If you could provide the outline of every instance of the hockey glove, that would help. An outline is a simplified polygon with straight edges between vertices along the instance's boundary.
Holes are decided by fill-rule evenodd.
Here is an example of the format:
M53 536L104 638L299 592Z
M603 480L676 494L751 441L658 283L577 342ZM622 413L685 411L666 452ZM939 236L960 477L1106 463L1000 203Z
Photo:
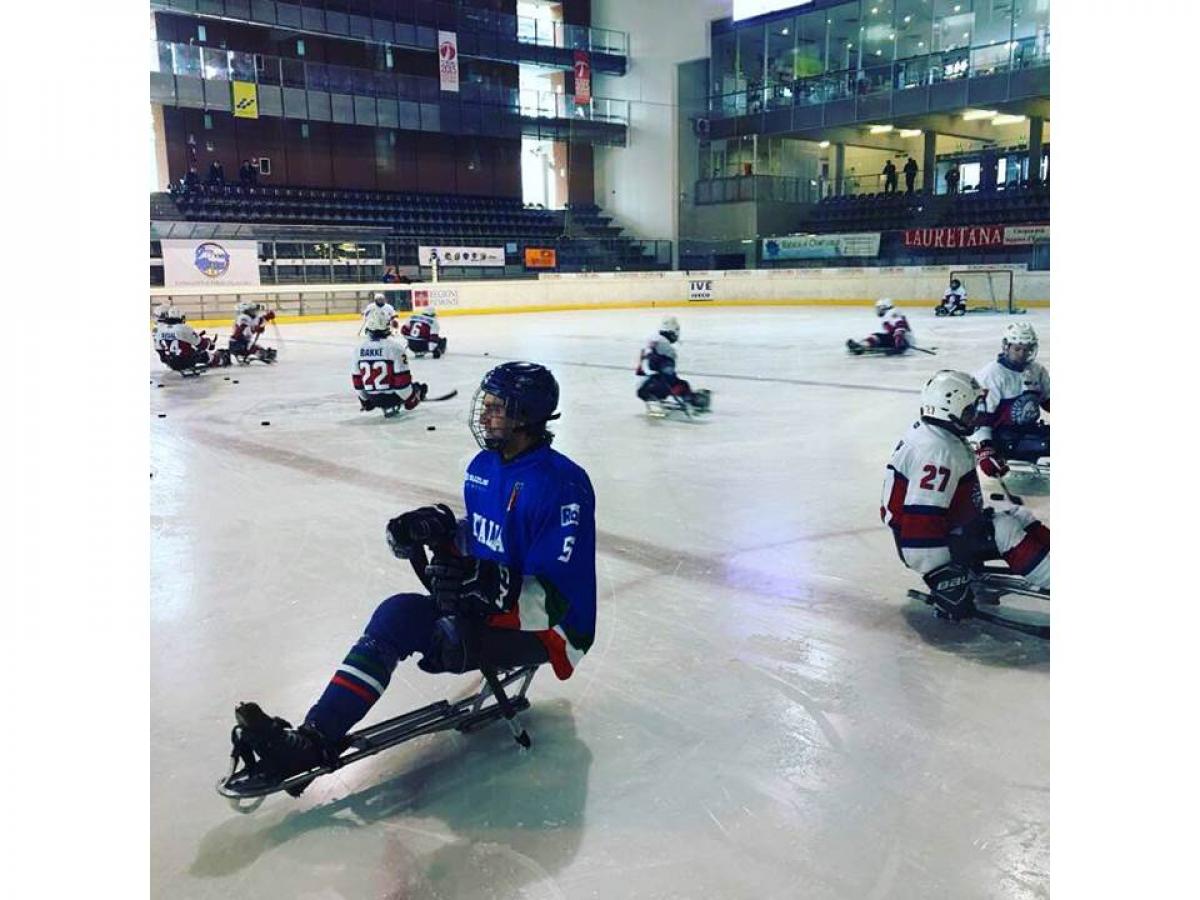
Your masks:
M264 315L264 319L268 321L274 320L276 316L275 311L269 309Z
M1009 468L1005 462L997 456L994 448L991 443L984 441L976 451L977 463L981 471L987 476L993 478L1003 477L1009 472Z
M453 541L458 526L453 512L445 504L439 504L435 507L425 507L405 513L389 521L386 528L388 544L395 556L400 559L409 560L420 547L439 544L445 541Z
M470 616L484 616L505 611L514 604L520 591L520 575L507 566L494 561L448 554L436 554L426 570L437 607L445 613L458 613Z
M925 575L924 580L930 589L935 606L947 618L956 621L970 617L974 611L974 607L970 574L967 568L956 563L949 563L935 569Z

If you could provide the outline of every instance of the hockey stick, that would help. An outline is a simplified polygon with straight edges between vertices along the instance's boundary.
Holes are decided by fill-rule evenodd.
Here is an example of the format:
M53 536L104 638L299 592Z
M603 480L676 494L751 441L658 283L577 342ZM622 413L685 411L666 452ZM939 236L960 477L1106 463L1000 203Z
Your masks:
M447 400L457 396L458 392L456 388L447 393L439 396L433 397L427 396L422 402L428 403L429 402L439 402Z
M936 355L936 348L932 348L928 349L924 348L914 345L910 345L910 349L911 349L931 355Z
M1001 477L997 476L996 480L1000 485L1003 491L1003 498L998 495L993 494L992 499L1005 499L1013 505L1018 506L1024 505L1022 498L1012 494Z

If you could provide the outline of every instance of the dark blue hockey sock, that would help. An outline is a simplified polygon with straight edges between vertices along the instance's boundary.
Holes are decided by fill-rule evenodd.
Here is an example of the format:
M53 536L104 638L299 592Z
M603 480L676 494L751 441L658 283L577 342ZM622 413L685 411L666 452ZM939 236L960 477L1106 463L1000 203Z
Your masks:
M415 594L400 594L388 598L376 609L363 635L351 649L317 702L308 712L305 721L316 727L327 740L338 741L365 716L387 687L397 662L414 652L427 653L437 612L431 597Z

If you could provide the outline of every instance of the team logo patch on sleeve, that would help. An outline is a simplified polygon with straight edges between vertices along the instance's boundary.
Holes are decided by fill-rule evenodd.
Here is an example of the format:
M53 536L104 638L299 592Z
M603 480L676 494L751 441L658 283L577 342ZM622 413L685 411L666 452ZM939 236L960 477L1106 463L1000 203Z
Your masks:
M572 503L561 506L561 527L567 527L574 526L579 524L581 512L580 504L576 503Z

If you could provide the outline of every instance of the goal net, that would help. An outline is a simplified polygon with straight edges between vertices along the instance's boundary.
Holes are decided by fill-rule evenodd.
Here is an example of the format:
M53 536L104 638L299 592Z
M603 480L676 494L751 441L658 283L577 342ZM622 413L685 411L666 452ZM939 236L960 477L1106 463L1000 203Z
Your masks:
M968 269L951 271L950 278L959 280L966 292L968 313L980 312L1018 314L1026 311L1017 307L1014 300L1014 274L1012 269Z

